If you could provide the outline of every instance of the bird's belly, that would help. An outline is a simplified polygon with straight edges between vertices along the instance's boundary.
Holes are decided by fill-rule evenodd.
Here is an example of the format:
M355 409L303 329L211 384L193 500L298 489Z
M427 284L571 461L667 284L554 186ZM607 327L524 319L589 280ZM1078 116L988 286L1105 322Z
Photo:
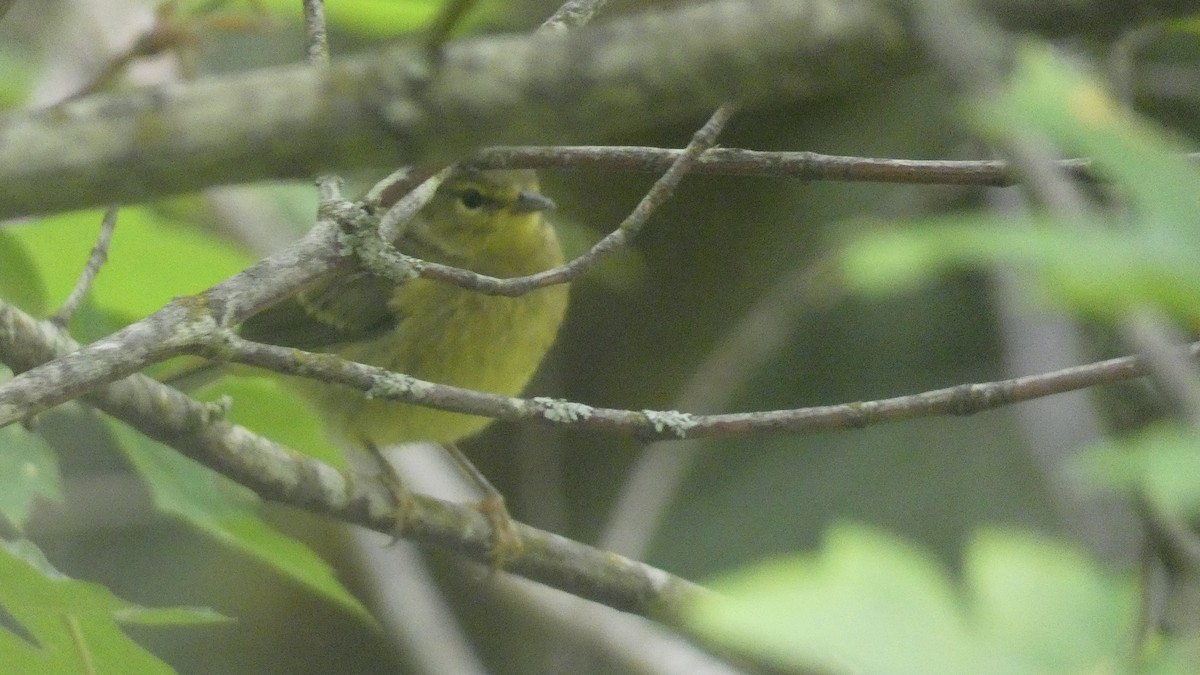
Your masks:
M434 282L414 279L413 293L397 298L397 309L403 318L396 330L369 343L345 345L333 351L346 358L432 382L509 396L517 395L523 390L553 342L566 307L567 287L550 287L516 298L487 296L443 285L421 288ZM371 398L343 387L309 382L302 384L303 393L317 402L334 434L354 443L370 442L380 445L418 441L449 443L476 434L493 421L487 418Z

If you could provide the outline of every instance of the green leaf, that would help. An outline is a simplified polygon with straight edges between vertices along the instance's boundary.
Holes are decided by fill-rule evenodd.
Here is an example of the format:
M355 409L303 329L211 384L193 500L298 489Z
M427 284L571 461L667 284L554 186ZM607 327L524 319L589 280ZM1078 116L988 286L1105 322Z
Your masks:
M33 82L37 81L39 71L35 64L37 59L29 58L28 54L14 54L0 50L0 72L4 72L4 77L0 79L0 110L14 108L27 103Z
M965 625L948 576L928 555L893 537L859 526L840 525L832 529L820 554L780 559L744 569L709 584L718 595L692 607L687 621L694 630L727 647L756 654L777 667L796 670L813 669L856 673L923 674L979 672L970 668L974 660Z
M1187 35L1195 35L1200 36L1200 14L1186 17L1167 19L1163 20L1162 24L1164 28L1168 33L1181 33Z
M1132 576L1108 573L1077 549L1052 540L1018 532L993 530L976 534L967 550L964 563L966 580L973 600L972 614L982 642L990 646L995 662L1008 661L1010 673L1120 673L1128 670L1137 618L1137 592Z
M425 29L446 4L446 0L356 0L352 2L327 3L325 8L328 25L334 31L364 38L387 39L400 37ZM501 0L485 0L475 4L460 21L456 35L474 32L492 27L512 24L510 18L514 13L514 4ZM288 0L261 0L257 4L275 16L299 22L303 19L302 6ZM191 0L191 4L197 8L203 8L213 3L202 0ZM526 25L525 29L532 29L534 25Z
M1029 134L1048 137L1067 150L1093 159L1097 172L1114 182L1129 204L1129 222L1121 224L1143 234L1142 249L1169 254L1181 247L1194 257L1200 253L1200 220L1195 217L1200 210L1200 170L1183 157L1184 145L1119 103L1100 81L1082 74L1045 46L1030 46L1021 49L1010 87L1004 96L990 98L976 109L976 117L985 129L998 134ZM1105 227L1097 222L1092 227Z
M1032 282L1042 298L1097 317L1116 317L1134 307L1154 303L1185 317L1195 317L1200 307L1200 267L1187 248L1163 249L1148 243L1145 237L1133 232L1088 228L1043 217L1001 219L978 213L920 220L903 227L864 235L844 248L840 259L845 282L851 289L871 293L898 293L933 280L948 270L999 267L1016 271Z
M20 242L5 229L0 231L0 298L35 316L43 316L47 311L46 293L36 265Z
M40 498L57 502L62 502L62 483L55 452L39 435L31 433L16 424L0 429L0 514L14 530L21 531L28 520L36 499Z
M191 228L186 222L149 207L126 207L121 209L105 265L101 269L92 287L96 304L102 309L130 317L142 317L160 308L176 296L196 293L243 269L253 261L249 256L219 239ZM51 304L64 301L85 267L98 235L103 212L98 209L56 215L6 229L28 252L42 275Z
M110 672L133 673L172 673L171 668L128 638L118 625L126 619L143 615L162 618L158 625L208 623L225 619L209 609L175 608L155 611L117 598L102 586L70 579L53 568L38 548L27 540L0 541L0 607L8 614L10 631L0 624L0 661L7 672L50 673Z
M1200 516L1200 438L1180 425L1162 424L1148 427L1140 432L1109 441L1094 448L1082 458L1081 469L1090 481L1124 491L1149 500L1165 512L1183 517Z
M326 16L330 27L363 37L394 37L418 30L423 27L432 19L443 4L444 0L355 0L354 2L328 3L326 7ZM274 14L289 17L299 21L303 18L302 5L286 0L263 0L260 4Z
M1093 158L1096 172L1108 179L1125 201L1118 216L1096 216L1096 222L1073 222L1041 216L1007 218L979 215L923 220L865 237L848 247L842 261L847 280L853 287L876 292L911 288L951 268L1002 266L1022 274L1041 295L1081 312L1108 317L1123 314L1131 308L1157 304L1188 320L1200 317L1200 193L1200 171L1182 157L1182 146L1160 130L1124 109L1099 83L1070 68L1045 47L1027 47L1022 50L1009 89L975 106L974 118L985 131L1000 137L1047 138L1070 152Z
M345 458L339 449L329 441L319 416L308 406L275 378L228 376L218 382L197 391L199 400L213 401L223 396L229 396L232 403L227 418L231 421L342 470L348 468Z
M897 539L862 526L840 525L833 527L819 553L765 562L733 573L709 585L719 595L704 598L690 607L685 620L696 633L734 651L753 655L784 671L880 674L1082 674L1127 671L1137 614L1136 587L1132 576L1109 573L1078 550L1048 539L1012 531L983 531L973 536L964 558L964 591L958 592L946 573L926 554Z
M262 562L320 595L333 601L368 623L374 622L368 612L336 579L331 568L305 545L269 527L257 514L258 499L251 491L181 455L177 451L145 437L119 422L106 417L107 423L126 456L145 482L158 509L194 526L207 535Z

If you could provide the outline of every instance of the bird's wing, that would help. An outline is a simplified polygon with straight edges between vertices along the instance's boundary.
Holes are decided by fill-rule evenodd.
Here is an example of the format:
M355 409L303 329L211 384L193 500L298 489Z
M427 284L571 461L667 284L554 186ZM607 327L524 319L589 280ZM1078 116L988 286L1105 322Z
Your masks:
M389 308L389 302L396 289L396 283L367 272L358 272L325 281L265 309L243 323L239 333L248 339L277 345L317 351L342 343L371 339L394 329L401 317Z

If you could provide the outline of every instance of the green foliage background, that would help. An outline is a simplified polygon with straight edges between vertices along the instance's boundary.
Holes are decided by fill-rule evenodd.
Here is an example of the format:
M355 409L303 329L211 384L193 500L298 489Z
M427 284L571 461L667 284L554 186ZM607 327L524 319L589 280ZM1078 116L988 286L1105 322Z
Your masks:
M1018 223L993 221L977 192L942 188L691 176L631 250L578 283L559 344L532 391L598 405L636 409L669 407L698 364L748 307L788 273L842 252L852 292L806 306L790 323L781 347L733 397L732 410L786 408L880 398L1008 376L992 267L1017 268L1036 302L1103 325L1119 309L1153 303L1195 320L1197 178L1174 154L1184 144L1149 123L1117 117L1095 129L1082 124L1069 96L1096 86L1042 51L1030 49L1011 91L972 110L957 109L943 81L928 73L845 91L820 102L742 113L720 142L725 146L884 157L945 158L981 156L977 137L1034 129L1072 151L1095 157L1138 209L1133 229L1079 235L1076 225L1034 216ZM1016 409L1006 408L968 418L937 418L836 433L706 442L643 559L693 580L719 577L727 602L696 609L695 629L777 667L833 667L859 658L868 672L968 672L984 660L998 672L1095 672L1100 665L1122 669L1134 603L1131 560L1072 529L1061 512L1054 480L1034 458ZM113 621L145 619L142 607L179 607L173 623L206 624L171 630L125 627L150 652L140 673L173 666L187 672L376 672L405 665L348 590L363 593L336 526L261 504L201 469L74 405L43 415L40 437L15 428L0 431L0 477L20 477L0 492L0 504L13 529L36 541L41 550L2 557L10 577L52 564L73 578L101 583L119 597L93 601L96 588L70 581L69 604L99 603L104 644L123 644ZM123 209L108 263L72 329L89 340L238 271L256 256L215 228L213 211L198 197ZM500 423L464 448L506 495L517 519L584 541L597 539L640 447L628 438L526 429ZM36 313L52 310L66 295L93 244L101 213L90 211L0 227L0 296ZM1080 473L1188 516L1196 514L1195 438L1166 426L1105 448ZM444 567L447 593L496 672L537 672L566 638L558 628L517 612ZM580 172L543 173L565 240L579 250L623 219L654 177ZM207 31L198 52L201 71L216 73L300 58L299 2L262 2L278 25L265 36ZM334 457L295 400L273 385L253 380L236 384L233 419L323 457ZM329 2L335 54L374 44L420 26L440 2ZM0 80L0 103L20 105L50 49L16 10L0 24L0 64L14 64ZM555 2L483 2L463 31L527 29L550 12ZM1199 130L1196 99L1146 96L1143 109L1191 139ZM1146 57L1195 65L1200 53L1185 25L1156 43ZM598 142L681 147L701 121ZM1169 642L1141 662L1148 671L1185 672L1183 649ZM272 197L312 205L308 186L269 186ZM109 502L136 470L153 489ZM79 641L60 630L33 636L65 653ZM321 558L262 525L255 513L319 551ZM0 595L0 603L19 624L29 620L14 597ZM27 646L0 629L0 651L20 654ZM308 225L309 210L294 208L296 232ZM116 511L95 522L79 514L107 507ZM640 9L639 2L614 3L613 11ZM1113 539L1132 542L1135 533L1111 532ZM1113 350L1097 340L1096 359ZM183 16L204 3L180 3ZM152 516L151 501L172 517ZM213 622L217 611L238 623Z

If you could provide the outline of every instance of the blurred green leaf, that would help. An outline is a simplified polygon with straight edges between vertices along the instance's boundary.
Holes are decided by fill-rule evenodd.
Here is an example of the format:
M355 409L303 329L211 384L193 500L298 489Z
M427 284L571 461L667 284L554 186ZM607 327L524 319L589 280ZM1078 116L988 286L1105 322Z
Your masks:
M0 606L11 620L6 626L0 625L0 661L7 672L38 673L172 673L171 668L128 638L117 624L131 618L143 623L142 617L150 617L156 625L208 623L225 619L209 609L175 608L160 610L144 608L117 598L102 586L70 579L55 570L39 549L27 540L0 542Z
M209 608L199 607L184 607L150 608L132 606L115 611L114 616L119 622L127 624L136 624L148 626L170 626L199 625L228 622L232 620Z
M1113 439L1095 448L1084 456L1081 467L1088 480L1148 499L1166 512L1185 517L1200 515L1200 438L1180 425L1158 424L1118 439Z
M345 457L328 439L319 416L308 406L273 377L242 377L227 377L197 392L199 400L214 401L227 394L232 402L227 418L275 441L313 457L342 470L347 468Z
M833 527L820 554L780 559L744 569L709 584L718 595L693 607L687 622L698 632L734 650L758 655L773 665L792 670L813 669L856 673L923 674L980 672L969 667L975 662L960 607L947 574L927 554L891 536L859 526Z
M197 293L253 263L251 257L220 239L195 230L185 222L148 207L121 208L106 264L101 269L92 287L96 304L102 309L131 317L142 317L160 308L176 296ZM27 250L42 278L52 306L65 300L85 266L98 236L103 210L89 210L56 215L5 229Z
M32 510L35 500L39 498L58 502L62 502L62 483L55 452L40 436L17 425L0 428L0 514L17 532L22 530Z
M1099 80L1081 74L1047 47L1030 45L1021 50L1010 88L1003 96L991 98L977 109L977 118L985 128L999 134L1033 133L1035 137L1047 136L1068 151L1092 158L1098 173L1115 183L1129 203L1131 223L1148 236L1148 244L1168 247L1184 244L1195 253L1200 247L1200 171L1184 158L1182 144L1171 139L1163 132L1119 103Z
M11 54L0 50L0 72L4 72L4 77L0 78L0 109L13 108L25 103L28 99L38 69L35 65L35 59L30 58L28 54Z
M977 533L965 553L964 572L972 601L972 623L979 632L980 641L991 648L995 662L1008 664L1008 673L1112 673L1128 671L1133 646L1137 617L1137 591L1132 575L1116 575L1104 570L1084 553L1060 542L1019 532L994 530Z
M1121 107L1099 84L1068 67L1048 49L1029 46L1022 51L1009 89L976 106L973 117L992 135L1048 138L1065 149L1092 158L1097 172L1107 178L1128 203L1128 213L1095 222L1070 222L1039 215L1014 218L974 215L925 220L893 227L889 232L869 234L848 247L842 260L847 282L857 289L875 292L910 289L951 268L1003 266L1023 274L1042 295L1077 310L1101 316L1115 316L1137 306L1159 305L1191 320L1200 315L1200 181L1200 172L1182 157L1182 148L1165 134Z
M162 512L176 516L217 540L255 558L320 595L333 601L368 623L375 621L367 611L336 579L331 568L305 545L269 527L257 514L258 499L251 491L188 459L172 449L145 437L119 422L106 417L108 426L117 438L120 447L150 489L155 504Z
M1187 248L1164 249L1147 245L1145 238L1134 232L1087 228L1042 217L1001 219L981 214L964 214L913 222L903 227L865 235L843 248L841 263L845 282L851 289L872 293L902 293L930 281L949 270L1000 266L1023 274L1044 298L1092 315L1110 317L1152 302L1187 317L1196 317L1200 306L1200 267Z
M327 3L325 9L329 27L335 31L366 38L385 39L398 37L423 30L446 4L446 0L356 0L352 2ZM482 0L461 19L458 34L474 32L487 27L506 24L505 18L512 14L513 4L501 0ZM302 5L287 0L263 0L258 4L274 15L299 22L303 20ZM192 0L199 9L205 6L204 0Z
M331 28L366 37L393 37L419 30L435 15L444 0L356 0L352 2L327 3L326 16ZM303 18L302 5L288 0L263 0L260 4L273 14L289 17L299 21Z
M858 525L834 526L818 554L777 560L743 569L710 584L719 595L695 604L687 619L694 631L737 652L749 653L787 671L881 674L1035 673L1039 674L1117 672L1126 670L1137 613L1136 590L1132 577L1107 573L1081 552L1048 539L1011 531L984 531L973 537L965 556L965 588L961 598L950 578L928 555L893 537Z
M111 334L140 317L119 313L115 311L97 307L93 293L88 293L85 297L72 316L69 325L69 330L72 337L82 344L87 344Z
M1200 35L1200 15L1195 15L1190 17L1176 18L1163 20L1162 25L1168 33L1180 33L1194 35Z
M0 298L35 316L44 316L47 312L47 304L46 293L36 265L21 243L6 230L0 230Z

